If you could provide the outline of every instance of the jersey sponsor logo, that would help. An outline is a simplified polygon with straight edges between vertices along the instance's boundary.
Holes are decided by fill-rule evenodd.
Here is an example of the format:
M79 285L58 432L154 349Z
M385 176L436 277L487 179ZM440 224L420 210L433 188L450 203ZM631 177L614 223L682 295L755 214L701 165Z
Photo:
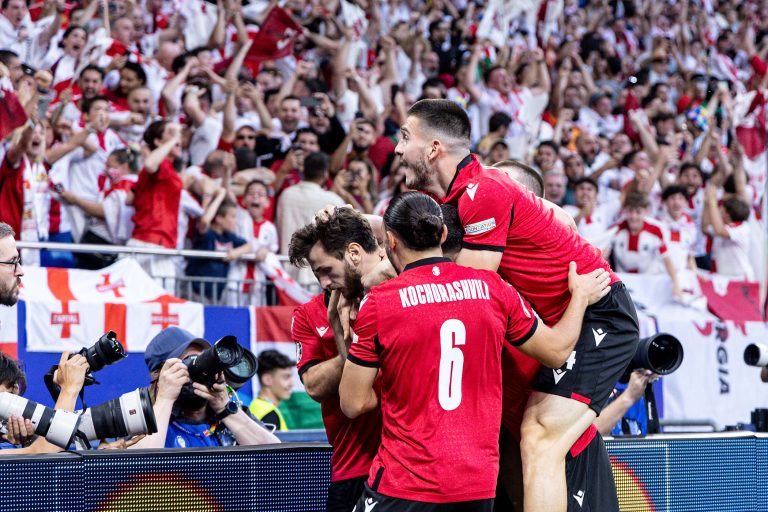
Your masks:
M296 361L298 364L301 360L302 354L302 346L301 342L296 341L295 343L296 347Z
M329 328L328 326L322 327L317 327L316 325L316 330L319 336L322 337L323 337L328 330Z
M585 493L583 490L579 490L576 494L573 495L574 498L578 503L581 508L582 506Z
M425 304L429 304L467 300L490 300L488 284L484 281L479 279L468 279L465 280L434 284L435 283L426 283L422 285L409 286L398 290L401 300L401 304L403 308Z
M372 498L366 498L364 505L365 505L365 512L371 512L375 508L378 503L377 501L376 501Z
M465 233L468 235L474 235L484 233L493 230L496 226L496 222L494 217L468 225L464 227Z
M478 184L468 184L466 188L466 191L469 196L471 200L474 200L475 194L477 190L478 186Z
M607 334L607 332L604 332L602 328L598 328L597 330L593 329L592 329L595 340L595 346L599 346Z

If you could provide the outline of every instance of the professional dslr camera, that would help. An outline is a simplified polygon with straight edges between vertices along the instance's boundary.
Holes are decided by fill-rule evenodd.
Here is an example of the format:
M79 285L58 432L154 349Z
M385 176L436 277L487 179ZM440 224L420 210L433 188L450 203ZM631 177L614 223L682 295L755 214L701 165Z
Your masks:
M213 346L206 349L200 354L186 357L183 361L188 368L190 379L195 382L211 386L215 383L217 374L223 372L227 382L235 388L239 387L255 375L257 368L257 361L253 353L239 345L235 336L224 336L216 342Z
M749 345L745 348L744 355L744 360L747 365L758 367L768 367L768 345L759 343L754 343Z
M678 339L667 333L660 333L640 340L636 352L627 369L619 381L622 383L627 383L633 371L639 369L646 369L658 375L669 375L678 369L682 363L684 354L682 345Z

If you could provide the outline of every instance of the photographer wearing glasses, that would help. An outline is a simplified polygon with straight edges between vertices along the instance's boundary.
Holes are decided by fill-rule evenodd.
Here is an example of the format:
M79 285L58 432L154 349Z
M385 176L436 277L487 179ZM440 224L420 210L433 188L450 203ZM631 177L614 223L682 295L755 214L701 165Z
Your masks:
M230 395L222 373L215 374L215 381L209 383L193 382L190 377L189 365L192 357L199 356L212 347L207 341L179 328L172 327L162 331L154 337L145 350L144 358L151 375L150 391L154 402L153 407L157 422L158 432L143 439L134 445L135 448L155 448L204 447L280 443L279 439L269 432L262 424L251 417Z

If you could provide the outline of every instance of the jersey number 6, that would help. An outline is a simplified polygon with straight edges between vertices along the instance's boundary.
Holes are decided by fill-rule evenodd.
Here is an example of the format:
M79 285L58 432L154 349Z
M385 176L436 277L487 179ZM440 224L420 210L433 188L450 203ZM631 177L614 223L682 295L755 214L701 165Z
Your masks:
M441 353L439 371L438 393L439 403L444 410L449 411L456 409L461 404L462 394L462 377L464 358L463 353L459 347L465 345L466 339L466 330L464 324L458 319L448 319L442 325L440 331L440 339Z

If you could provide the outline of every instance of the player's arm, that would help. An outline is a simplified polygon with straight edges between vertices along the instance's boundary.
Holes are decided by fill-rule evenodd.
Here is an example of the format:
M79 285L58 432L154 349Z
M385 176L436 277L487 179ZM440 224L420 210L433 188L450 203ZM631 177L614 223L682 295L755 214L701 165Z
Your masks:
M457 207L464 234L461 250L456 259L457 264L473 268L494 271L498 270L506 246L508 231L513 218L513 206L515 198L511 191L505 188L499 183L489 179L480 179L470 192L469 188L460 198Z
M610 291L610 274L603 269L598 269L587 274L579 275L576 271L576 264L571 262L569 268L569 286L571 297L568 307L558 323L551 328L539 321L531 337L513 343L520 351L536 359L543 364L551 368L559 368L566 362L577 342L582 326L583 317L587 306L598 301Z
M378 367L362 366L349 360L345 364L339 390L341 400L340 401L342 412L348 417L353 419L365 413L374 409L378 406L378 399L372 385L378 373Z
M374 409L378 406L378 398L373 388L373 384L379 370L378 331L376 309L373 298L369 295L363 301L355 323L355 331L358 336L358 341L350 346L350 350L342 374L339 389L341 411L349 418L354 418Z
M330 397L337 396L344 362L340 355L328 360L323 360L323 356L319 351L321 341L314 329L303 308L299 307L295 310L291 326L292 338L300 349L297 353L299 376L307 393L313 400L320 402Z

